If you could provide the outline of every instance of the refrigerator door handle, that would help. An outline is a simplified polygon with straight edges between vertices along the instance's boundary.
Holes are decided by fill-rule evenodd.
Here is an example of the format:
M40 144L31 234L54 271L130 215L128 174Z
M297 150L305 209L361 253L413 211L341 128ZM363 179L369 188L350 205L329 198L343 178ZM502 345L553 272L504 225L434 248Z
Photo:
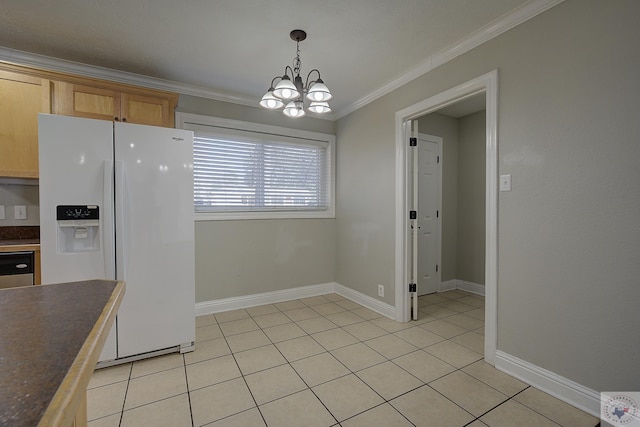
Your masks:
M124 174L124 161L115 161L115 211L116 233L116 280L126 280L126 266L128 251L127 252L128 245L125 219L125 215Z
M104 277L108 279L115 279L114 240L114 232L113 205L113 161L105 159L103 167L103 210L100 214L102 224L101 237L103 244L103 251L105 275Z

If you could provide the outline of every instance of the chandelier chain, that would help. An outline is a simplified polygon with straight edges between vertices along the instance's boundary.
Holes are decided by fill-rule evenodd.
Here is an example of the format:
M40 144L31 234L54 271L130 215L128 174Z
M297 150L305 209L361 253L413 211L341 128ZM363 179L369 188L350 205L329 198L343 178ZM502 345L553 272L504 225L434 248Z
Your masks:
M298 75L300 75L301 69L300 49L299 47L300 43L301 42L297 41L296 56L294 59L293 64L294 77Z

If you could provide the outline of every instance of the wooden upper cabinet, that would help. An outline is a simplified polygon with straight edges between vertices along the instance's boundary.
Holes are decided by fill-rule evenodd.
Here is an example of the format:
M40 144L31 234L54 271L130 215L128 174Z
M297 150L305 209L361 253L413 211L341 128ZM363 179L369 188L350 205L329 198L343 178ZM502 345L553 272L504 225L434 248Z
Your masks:
M103 89L64 82L54 82L54 113L56 114L113 121L114 120L120 120L120 93L112 90Z
M169 99L152 97L148 96L133 94L121 93L121 99L122 117L129 123L145 124L155 126L174 127L174 117L173 110L176 104L172 104Z
M0 69L0 177L38 178L38 112L51 113L51 85L50 80Z
M147 94L142 90L134 92L125 91L120 88L114 88L96 87L66 82L54 82L55 110L56 114L149 125L165 127L174 127L174 117L173 112L177 97L173 94L151 91Z
M0 177L29 178L38 178L38 113L49 113L174 128L174 111L179 95L174 93L128 85L22 66L0 61Z

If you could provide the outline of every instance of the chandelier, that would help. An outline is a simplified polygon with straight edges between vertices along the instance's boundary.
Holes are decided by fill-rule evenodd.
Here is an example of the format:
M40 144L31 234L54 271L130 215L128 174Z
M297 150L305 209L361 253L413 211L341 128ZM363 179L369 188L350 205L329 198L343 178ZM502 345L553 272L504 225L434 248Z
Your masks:
M327 101L331 99L332 95L320 77L320 72L316 69L311 70L307 75L305 84L300 74L302 66L301 62L299 44L306 39L306 32L302 30L292 30L289 37L297 43L296 56L293 61L293 68L286 65L284 75L274 77L267 92L260 101L261 106L268 109L278 109L284 107L283 113L289 117L301 117L305 115L304 102L304 96L310 103L307 110L317 113L329 113L331 109ZM311 80L313 74L317 72L317 79ZM279 80L275 88L274 83Z

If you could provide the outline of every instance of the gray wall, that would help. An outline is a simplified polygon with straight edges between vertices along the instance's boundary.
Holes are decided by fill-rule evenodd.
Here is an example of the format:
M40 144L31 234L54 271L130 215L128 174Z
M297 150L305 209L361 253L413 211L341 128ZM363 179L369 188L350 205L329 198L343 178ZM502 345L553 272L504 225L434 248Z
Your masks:
M273 219L264 220L195 221L196 284L196 302L201 302L281 290L301 286L335 282L335 219ZM335 122L312 118L297 120L288 119L278 112L195 97L181 95L177 111L273 125L331 134L335 134Z
M512 174L513 191L499 194L498 267L498 349L595 390L636 390L640 381L640 372L633 368L640 356L640 317L637 309L640 304L640 229L638 220L640 209L640 125L639 80L640 52L636 45L640 35L640 2L633 0L604 1L568 0L434 70L338 121L337 282L374 297L376 282L392 283L394 270L395 158L394 116L397 111L495 69L499 69L498 141L500 174ZM392 291L386 301L393 303Z
M0 227L5 226L39 226L39 187L36 185L27 185L11 183L6 183L7 179L0 178L0 205L4 205L5 209L5 219L0 219ZM14 207L17 205L25 205L27 208L27 220L18 220L14 218Z
M196 240L195 244L196 262L196 302L213 300L331 282L335 281L335 219L301 219L279 220L196 221L195 228Z
M485 215L486 145L486 113L482 111L459 119L458 191L457 195L458 209L457 223L458 229L457 240L458 272L457 279L483 285L485 284Z

